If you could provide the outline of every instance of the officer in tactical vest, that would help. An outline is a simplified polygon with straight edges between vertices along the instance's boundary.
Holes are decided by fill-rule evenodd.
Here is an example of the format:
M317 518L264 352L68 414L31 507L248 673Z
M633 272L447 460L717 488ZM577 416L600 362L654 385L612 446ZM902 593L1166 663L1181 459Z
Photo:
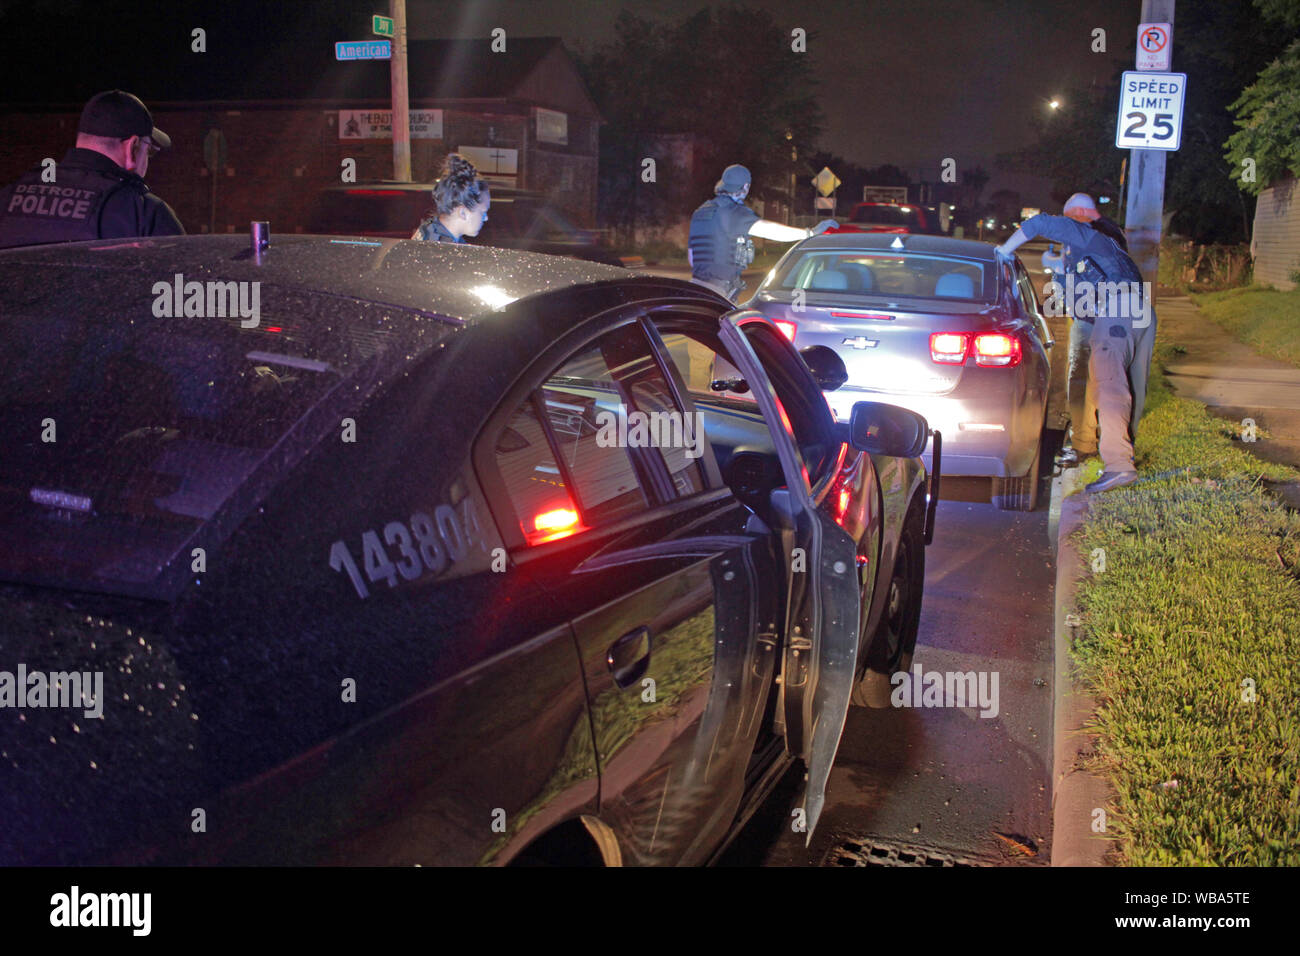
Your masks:
M153 125L151 113L137 97L117 89L97 94L85 106L80 119L76 144L53 169L40 165L0 191L0 248L121 237L184 235L184 229L170 206L149 191L143 180L151 155L170 146L170 138Z
M757 213L743 204L751 186L751 174L747 168L739 164L728 166L715 187L715 197L700 206L691 217L688 249L693 281L713 289L732 301L745 285L739 275L754 259L753 236L781 242L796 242L821 233L838 224L833 220L824 220L812 229L793 227L760 218Z
M1100 452L1105 471L1086 489L1092 493L1130 484L1137 479L1132 443L1142 414L1156 330L1153 297L1136 264L1109 236L1085 223L1064 217L1039 214L1027 220L998 250L999 255L1009 256L1023 243L1039 235L1066 244L1066 293L1075 320L1091 320L1089 371L1089 389L1094 392L1100 427Z

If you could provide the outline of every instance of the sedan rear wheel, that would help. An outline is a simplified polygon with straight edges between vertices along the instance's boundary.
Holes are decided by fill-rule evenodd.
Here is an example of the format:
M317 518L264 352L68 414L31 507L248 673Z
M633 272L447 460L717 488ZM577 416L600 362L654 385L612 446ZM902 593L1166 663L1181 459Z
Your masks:
M1026 475L1016 478L992 478L992 501L1000 510L1023 511L1033 511L1037 506L1038 498L1041 449L1043 434L1041 429L1036 441L1034 457Z
M892 688L891 679L893 674L910 668L918 631L924 581L925 552L924 531L924 509L915 504L909 511L900 539L885 605L878 625L867 646L865 670L853 688L852 703L877 708L889 707Z

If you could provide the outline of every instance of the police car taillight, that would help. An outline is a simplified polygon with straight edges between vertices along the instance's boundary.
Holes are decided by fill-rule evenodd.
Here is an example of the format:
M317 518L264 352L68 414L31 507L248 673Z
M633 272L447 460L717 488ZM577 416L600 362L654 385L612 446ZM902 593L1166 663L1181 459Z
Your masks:
M795 339L797 331L797 325L794 321L777 319L772 321L786 338L793 343Z
M533 528L525 531L529 544L536 545L571 535L582 529L577 511L569 507L561 507L547 510L536 515L532 520Z

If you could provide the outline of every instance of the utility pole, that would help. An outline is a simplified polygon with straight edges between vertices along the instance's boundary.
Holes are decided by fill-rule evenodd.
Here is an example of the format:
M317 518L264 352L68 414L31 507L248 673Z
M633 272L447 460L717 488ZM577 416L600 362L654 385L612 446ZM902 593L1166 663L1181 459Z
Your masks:
M1129 254L1139 268L1144 281L1150 282L1153 291L1157 283L1159 251L1163 222L1163 202L1167 151L1155 149L1131 149L1128 167L1129 190L1126 208L1126 231L1129 242ZM1169 23L1172 29L1175 18L1175 0L1142 0L1141 23ZM1168 40L1172 46L1172 34Z
M407 59L407 33L405 0L390 0L390 9L394 30L392 55L390 63L394 180L411 181L411 161Z

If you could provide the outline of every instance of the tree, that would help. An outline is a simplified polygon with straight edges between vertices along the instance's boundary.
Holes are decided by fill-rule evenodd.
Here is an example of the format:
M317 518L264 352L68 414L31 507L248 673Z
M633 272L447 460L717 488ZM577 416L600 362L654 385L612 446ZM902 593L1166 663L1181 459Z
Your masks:
M1290 44L1282 54L1259 73L1258 77L1231 105L1238 131L1228 138L1226 157L1242 191L1255 195L1275 181L1300 169L1300 39ZM1255 0L1266 18L1284 28L1300 29L1300 3L1295 0Z
M753 194L784 193L791 170L791 147L802 157L812 153L812 145L821 130L822 114L815 99L815 84L806 54L792 51L790 33L765 11L734 5L700 11L676 23L657 22L626 11L616 21L615 38L578 62L595 102L607 122L601 134L599 192L602 220L623 229L640 222L665 222L688 215L691 208L712 193L713 184L724 166L741 161L754 174ZM692 149L693 182L674 190L643 182L640 172L651 148L669 134L686 134Z

